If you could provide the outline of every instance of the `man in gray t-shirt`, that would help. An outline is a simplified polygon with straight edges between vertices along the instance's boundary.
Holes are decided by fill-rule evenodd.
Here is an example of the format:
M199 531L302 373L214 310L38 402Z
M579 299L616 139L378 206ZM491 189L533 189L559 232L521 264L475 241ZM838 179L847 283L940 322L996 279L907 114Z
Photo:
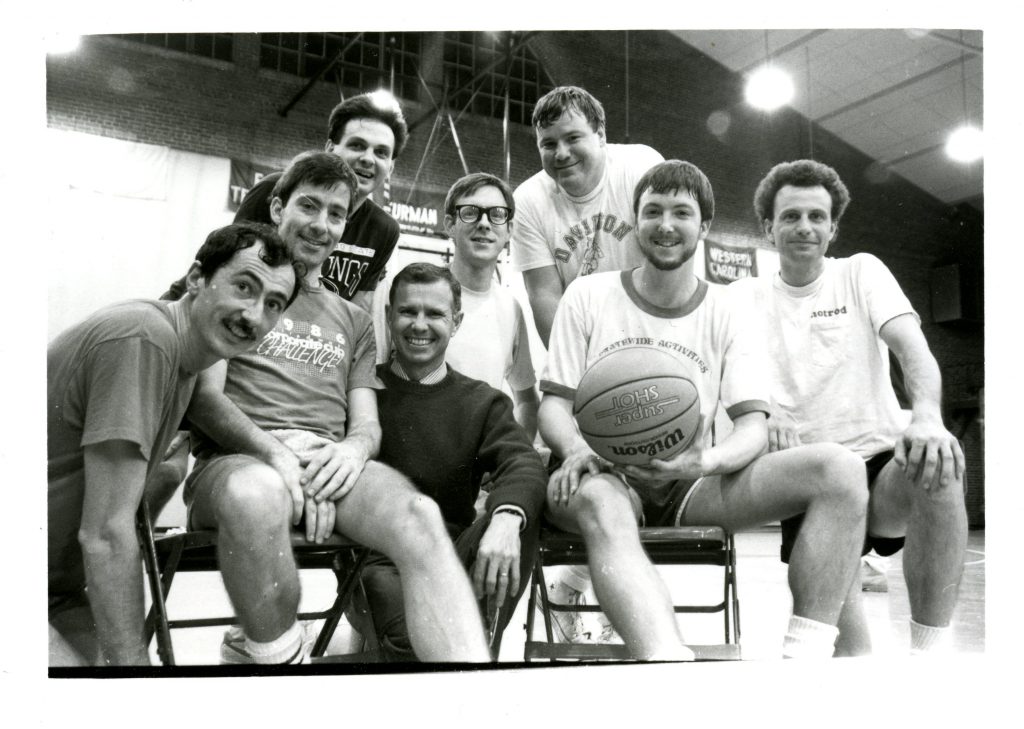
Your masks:
M143 641L143 605L141 561L133 522L147 479L176 431L191 396L198 371L252 347L272 328L295 294L298 281L289 256L272 227L242 223L212 232L185 278L187 293L179 302L130 301L105 308L60 334L47 349L48 501L48 574L50 643L50 665L147 665L150 657Z
M336 155L324 152L299 157L283 174L274 189L269 211L288 247L308 267L303 290L292 309L252 352L202 374L188 417L204 433L195 468L185 485L191 527L218 530L219 567L241 627L226 632L221 649L222 663L305 663L313 640L296 619L300 585L290 543L291 526L303 520L306 538L319 543L335 530L388 556L398 566L407 600L410 635L415 654L423 661L485 661L490 658L472 589L437 508L397 471L373 460L381 444L375 390L381 387L374 371L375 351L370 315L325 289L319 278L320 266L340 238L357 181L353 173Z

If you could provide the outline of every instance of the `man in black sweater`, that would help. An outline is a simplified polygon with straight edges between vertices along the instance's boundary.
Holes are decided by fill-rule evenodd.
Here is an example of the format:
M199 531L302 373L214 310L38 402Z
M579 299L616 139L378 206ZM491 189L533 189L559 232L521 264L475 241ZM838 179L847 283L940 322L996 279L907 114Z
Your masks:
M540 517L544 502L547 478L543 463L514 417L512 403L506 395L482 382L464 376L445 364L446 347L462 319L460 286L448 269L425 263L413 263L398 273L390 290L387 320L395 350L394 358L377 369L386 388L377 395L382 437L379 459L409 477L419 489L438 503L458 553L469 573L482 610L489 619L496 608L499 628L503 630L528 582L536 552ZM388 660L414 661L405 624L402 592L395 566L382 555L373 555L362 575L377 638ZM492 484L483 515L477 517L474 506L483 477L489 472Z

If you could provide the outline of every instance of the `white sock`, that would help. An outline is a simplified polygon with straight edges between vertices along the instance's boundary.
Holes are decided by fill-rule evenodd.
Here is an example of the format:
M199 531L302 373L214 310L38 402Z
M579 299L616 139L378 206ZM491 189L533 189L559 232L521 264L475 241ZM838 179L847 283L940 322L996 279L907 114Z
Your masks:
M563 584L579 592L585 593L589 590L592 591L592 584L588 567L581 565L569 565L564 568L560 578Z
M264 643L253 641L247 635L245 641L245 648L256 664L275 664L290 663L298 660L303 634L301 627L298 622L294 622L291 627L276 639Z
M911 619L910 623L911 637L911 655L934 654L948 652L951 648L951 642L952 632L950 627L937 627L920 624Z
M784 641L783 654L784 658L831 658L834 651L834 645L839 632L836 626L793 615L790 619L788 628Z

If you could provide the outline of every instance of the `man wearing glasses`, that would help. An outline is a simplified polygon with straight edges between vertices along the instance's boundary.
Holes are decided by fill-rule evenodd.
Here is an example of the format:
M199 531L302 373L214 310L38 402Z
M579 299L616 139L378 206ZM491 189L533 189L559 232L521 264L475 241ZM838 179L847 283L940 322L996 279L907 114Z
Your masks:
M536 434L539 400L535 388L536 379L531 357L524 315L519 304L507 290L495 281L497 261L512 233L515 204L511 189L504 181L488 173L474 173L457 180L449 191L445 201L445 227L454 244L454 256L449 269L462 287L463 323L447 349L446 361L461 373L501 390L506 382L514 400L516 421L525 429L531 441Z

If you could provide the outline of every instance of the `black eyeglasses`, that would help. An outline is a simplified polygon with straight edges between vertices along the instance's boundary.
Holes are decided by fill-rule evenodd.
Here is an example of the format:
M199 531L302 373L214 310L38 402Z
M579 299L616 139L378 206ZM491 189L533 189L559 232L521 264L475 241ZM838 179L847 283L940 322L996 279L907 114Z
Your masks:
M501 206L496 206L485 208L475 205L468 204L466 205L456 205L455 210L460 220L466 223L470 224L478 222L481 216L486 212L489 222L493 225L502 225L512 218L511 210L507 207Z

